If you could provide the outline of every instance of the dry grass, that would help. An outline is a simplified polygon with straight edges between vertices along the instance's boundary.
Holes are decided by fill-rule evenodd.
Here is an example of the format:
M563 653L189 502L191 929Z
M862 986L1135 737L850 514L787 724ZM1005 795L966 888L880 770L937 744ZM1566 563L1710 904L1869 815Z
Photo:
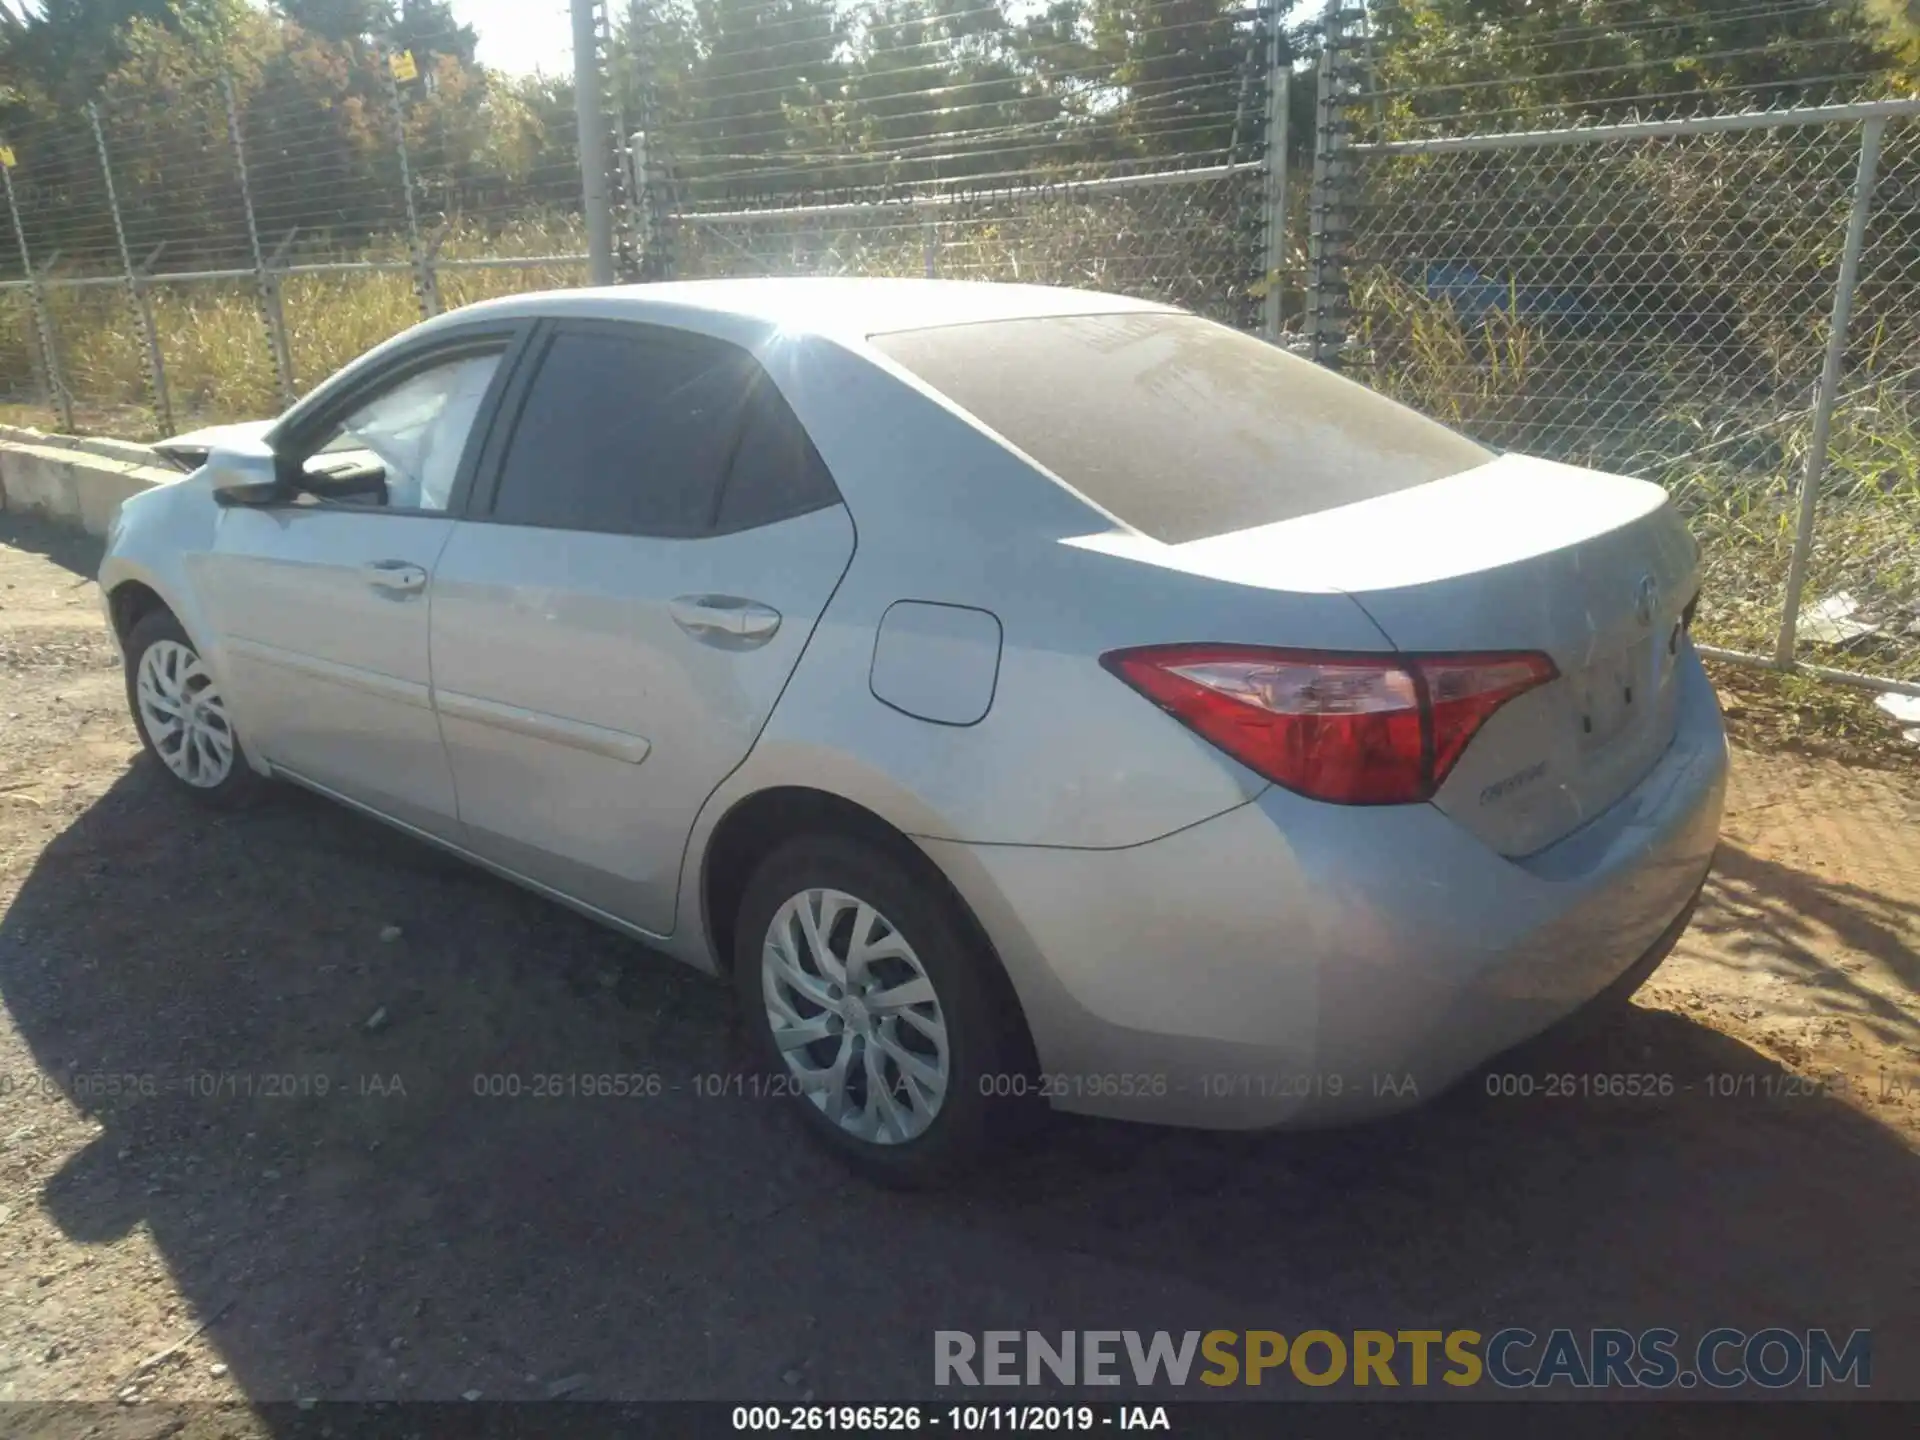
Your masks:
M1448 302L1377 272L1356 290L1358 378L1491 444L1653 479L1668 487L1703 547L1706 576L1699 626L1702 639L1725 648L1771 654L1778 633L1812 426L1805 384L1761 385L1702 367L1697 347L1648 335L1626 364L1622 347L1517 314L1518 304L1467 322ZM1856 618L1878 629L1836 648L1802 637L1801 658L1841 668L1920 679L1920 414L1911 382L1915 373L1874 337L1857 358L1834 416L1803 603L1845 593L1857 603Z
M1874 696L1860 689L1710 660L1707 667L1718 692L1730 738L1744 748L1761 751L1784 750L1818 756L1868 768L1920 773L1920 746L1901 739L1902 726L1874 705Z
M148 290L176 427L267 416L284 408L258 289L251 279L155 283ZM141 329L123 289L104 287L50 289L49 304L63 377L74 398L77 428L144 439L157 437ZM378 272L335 275L292 275L283 280L283 305L297 393L310 389L359 354L422 319L410 273ZM441 260L580 253L585 242L566 216L523 221L506 230L455 229L440 246ZM437 271L442 310L507 294L581 284L585 270L576 264L472 269L453 266ZM50 411L25 399L38 394L29 308L25 298L11 291L0 304L0 390L14 397L13 412L43 426L54 422ZM342 260L405 262L405 247L389 244L348 256L309 253L295 257L301 264Z

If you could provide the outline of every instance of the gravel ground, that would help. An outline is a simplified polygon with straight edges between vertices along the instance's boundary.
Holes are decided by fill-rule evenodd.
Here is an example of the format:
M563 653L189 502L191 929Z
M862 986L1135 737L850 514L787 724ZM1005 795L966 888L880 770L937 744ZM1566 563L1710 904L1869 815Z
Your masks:
M1672 1075L1667 1099L1497 1098L1479 1078L1413 1115L1361 1129L1308 1135L1214 1136L1063 1120L1031 1151L955 1193L907 1197L866 1189L808 1146L777 1106L705 1077L737 1077L744 1062L723 989L586 922L365 821L291 791L242 816L214 817L177 800L138 752L91 578L98 550L74 535L0 515L0 1398L140 1401L597 1397L866 1400L930 1395L933 1329L1629 1327L1874 1327L1874 1391L1920 1397L1920 1234L1911 1223L1920 1182L1920 781L1823 759L1739 750L1726 849L1691 933L1625 1016L1544 1038L1497 1065L1503 1073ZM475 1094L476 1075L644 1076L628 1098L513 1099Z

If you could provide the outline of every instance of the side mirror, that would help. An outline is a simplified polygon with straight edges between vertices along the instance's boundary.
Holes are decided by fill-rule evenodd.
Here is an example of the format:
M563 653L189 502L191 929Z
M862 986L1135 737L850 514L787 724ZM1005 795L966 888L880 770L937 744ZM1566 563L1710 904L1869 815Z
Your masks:
M205 478L217 504L230 506L266 504L283 497L276 458L267 446L254 439L213 446L203 467Z

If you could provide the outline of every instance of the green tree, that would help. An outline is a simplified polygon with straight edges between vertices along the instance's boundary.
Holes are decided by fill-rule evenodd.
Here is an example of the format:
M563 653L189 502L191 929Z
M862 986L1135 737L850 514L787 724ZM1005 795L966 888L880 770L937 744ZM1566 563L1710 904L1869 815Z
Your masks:
M275 0L274 10L309 34L335 44L348 43L390 29L394 20L394 7L390 0Z
M1232 7L1223 0L1096 0L1093 15L1095 43L1123 92L1115 124L1130 152L1156 155L1224 152L1234 138L1235 119L1241 112L1248 39L1236 26Z
M1897 61L1903 73L1903 77L1910 85L1920 74L1920 0L1860 0L1863 11L1879 37L1881 43Z
M1365 50L1383 116L1413 122L1454 119L1498 129L1523 116L1537 124L1546 110L1572 119L1605 111L1693 110L1702 106L1812 104L1858 95L1863 78L1887 71L1885 44L1857 5L1756 4L1754 0L1648 0L1642 4L1597 5L1591 0L1395 0L1370 8L1374 32Z
M877 0L862 11L844 109L848 140L887 169L864 179L931 180L976 174L996 164L1018 166L1031 143L1031 133L1059 111L1025 86L1013 32L997 5L982 6L959 0Z
M458 22L449 0L359 0L276 0L275 10L307 32L335 44L347 44L375 36L397 47L412 50L420 61L449 54L468 66L475 62L476 36L471 26Z
M244 0L42 0L34 9L21 4L0 10L0 84L16 100L39 93L73 104L86 97L127 55L127 36L137 22L145 21L173 31L212 34L231 27L245 7Z
M847 33L846 18L832 0L695 0L696 32L700 54L692 120L694 152L709 161L708 173L728 175L760 168L771 158L802 156L810 116L817 120L840 94L846 71L839 54Z

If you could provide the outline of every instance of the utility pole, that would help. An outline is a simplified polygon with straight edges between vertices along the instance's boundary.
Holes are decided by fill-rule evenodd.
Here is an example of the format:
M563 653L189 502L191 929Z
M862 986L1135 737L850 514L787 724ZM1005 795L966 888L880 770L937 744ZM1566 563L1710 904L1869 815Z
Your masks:
M609 286L615 282L613 231L606 122L602 112L604 90L595 0L571 0L578 146L591 285Z

